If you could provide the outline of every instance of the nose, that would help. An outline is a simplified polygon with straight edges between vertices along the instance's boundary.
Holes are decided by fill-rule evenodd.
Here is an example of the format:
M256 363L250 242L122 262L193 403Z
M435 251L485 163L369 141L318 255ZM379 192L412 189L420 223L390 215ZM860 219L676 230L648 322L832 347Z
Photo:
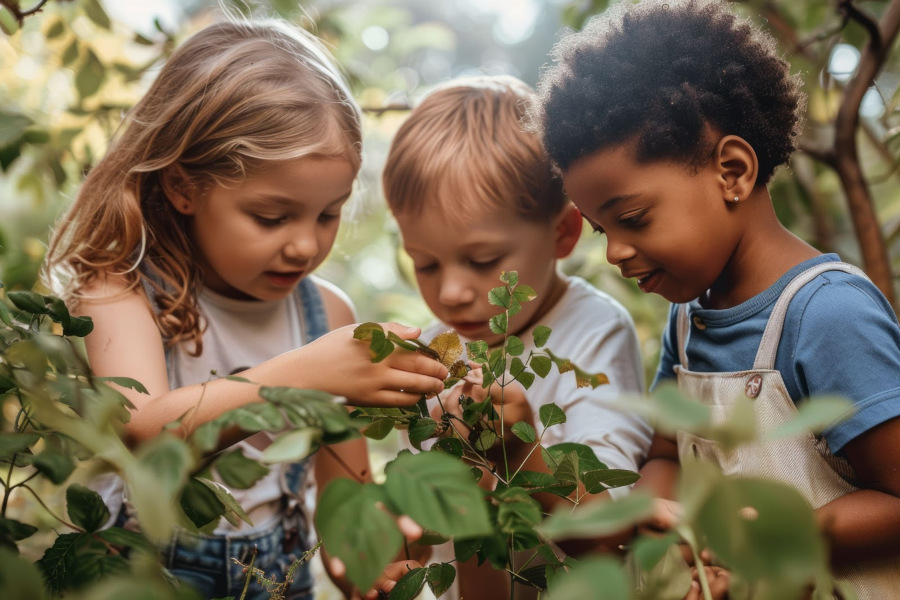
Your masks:
M471 303L475 298L476 292L469 283L467 278L461 273L449 267L443 272L440 283L439 300L444 306L459 306Z
M290 231L283 247L283 254L290 260L301 262L307 261L316 256L319 250L319 241L317 237L315 227L310 226L300 225Z
M627 260L634 257L636 253L634 247L617 237L612 237L607 234L607 245L606 254L608 262L613 265L618 265Z

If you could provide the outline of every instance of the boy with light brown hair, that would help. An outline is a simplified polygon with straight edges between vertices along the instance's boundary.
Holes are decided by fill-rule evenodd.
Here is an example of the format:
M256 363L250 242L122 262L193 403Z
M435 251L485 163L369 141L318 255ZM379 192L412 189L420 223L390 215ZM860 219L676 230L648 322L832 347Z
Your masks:
M652 429L639 417L614 407L611 403L622 394L643 394L644 381L637 337L631 317L622 305L581 278L563 275L556 263L570 254L582 233L582 216L576 207L568 200L536 134L527 131L520 125L534 91L516 78L501 76L454 80L430 93L413 111L395 135L383 175L384 193L401 231L403 245L414 264L415 274L423 299L440 322L422 335L425 340L453 328L465 341L485 340L492 348L503 343L503 336L490 331L489 320L501 310L488 302L488 292L498 285L501 272L517 271L519 281L534 288L538 297L509 320L508 332L525 342L525 355L534 348L532 332L538 324L553 329L547 346L588 372L607 374L610 383L594 389L577 387L574 377L550 376L536 379L530 389L506 387L504 406L516 404L537 413L540 406L554 401L567 413L567 422L547 430L542 439L544 447L567 441L585 444L610 468L638 471L649 448ZM548 511L553 501L566 502L559 497L541 498ZM472 590L462 597L484 597L484 590ZM627 493L627 488L610 490L612 496ZM538 436L544 428L536 422Z

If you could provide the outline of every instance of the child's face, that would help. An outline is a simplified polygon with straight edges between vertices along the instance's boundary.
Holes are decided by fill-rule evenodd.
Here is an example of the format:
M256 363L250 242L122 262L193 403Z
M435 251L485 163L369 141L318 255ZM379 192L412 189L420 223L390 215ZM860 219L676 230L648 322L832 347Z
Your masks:
M686 302L701 296L720 278L740 239L741 225L723 198L723 181L712 160L695 174L683 165L667 161L635 162L631 144L622 144L589 155L577 161L563 176L566 192L593 228L607 236L607 260L619 267L624 277L637 279L640 289L647 293L656 293L673 302Z
M466 216L463 222L458 215L448 220L441 212L427 209L421 214L402 213L395 215L401 231L405 249L413 260L417 281L423 298L435 316L469 340L481 339L493 346L501 343L503 336L490 332L489 319L503 310L489 303L488 294L491 289L502 285L499 278L502 271L517 271L519 282L533 287L538 295L536 300L523 304L523 310L511 319L508 333L516 334L535 324L558 299L564 284L556 271L557 241L557 222L536 223L523 219L511 210L483 210Z
M339 226L342 206L350 195L356 171L347 160L305 157L273 164L255 172L238 184L229 187L215 186L200 198L190 199L194 240L203 261L204 284L212 290L229 297L262 300L274 300L286 297L303 277L313 271L324 259L331 248Z

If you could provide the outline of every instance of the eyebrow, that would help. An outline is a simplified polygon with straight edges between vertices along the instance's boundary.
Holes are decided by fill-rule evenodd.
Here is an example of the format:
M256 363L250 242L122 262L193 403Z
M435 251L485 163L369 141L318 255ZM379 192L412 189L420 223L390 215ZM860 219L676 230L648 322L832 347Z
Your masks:
M258 204L275 205L287 207L294 207L298 200L279 195L272 195L262 194L257 196L252 196L247 199L249 203ZM352 189L350 192L334 199L326 204L329 206L347 201L352 194Z
M599 207L598 212L603 212L611 209L617 204L625 201L630 200L639 196L639 194L629 194L625 195L615 196L607 200Z

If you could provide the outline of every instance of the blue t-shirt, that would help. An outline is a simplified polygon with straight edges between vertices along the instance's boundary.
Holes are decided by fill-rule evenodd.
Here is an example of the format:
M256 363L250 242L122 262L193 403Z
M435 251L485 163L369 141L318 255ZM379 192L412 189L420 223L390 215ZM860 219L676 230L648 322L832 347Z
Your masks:
M841 271L826 271L801 288L789 305L775 363L794 402L810 396L836 395L851 399L857 411L849 418L823 431L832 452L837 453L850 441L874 427L900 415L900 327L893 309L880 291L867 279ZM687 306L691 327L686 350L690 370L697 372L731 372L751 369L769 316L781 292L796 275L814 265L840 259L835 253L813 258L794 267L764 292L734 307L721 310L702 309L697 299ZM675 377L674 366L679 364L676 327L677 305L672 305L663 338L663 347L653 388L662 380Z

